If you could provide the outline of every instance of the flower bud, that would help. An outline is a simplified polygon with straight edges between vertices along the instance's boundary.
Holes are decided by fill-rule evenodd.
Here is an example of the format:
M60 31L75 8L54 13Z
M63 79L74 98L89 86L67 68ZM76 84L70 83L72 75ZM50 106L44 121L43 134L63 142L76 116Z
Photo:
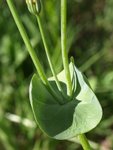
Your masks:
M26 0L26 2L28 9L32 14L37 15L40 13L41 9L41 4L40 0Z

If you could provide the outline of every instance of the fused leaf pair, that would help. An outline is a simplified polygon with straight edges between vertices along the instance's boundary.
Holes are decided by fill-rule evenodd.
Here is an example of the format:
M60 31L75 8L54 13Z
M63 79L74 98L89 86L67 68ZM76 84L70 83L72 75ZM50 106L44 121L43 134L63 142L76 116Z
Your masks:
M100 121L102 116L102 110L100 105L95 95L89 85L87 80L84 76L71 62L69 66L72 79L73 87L73 95L70 99L62 97L62 98L65 103L63 104L59 104L55 99L48 91L46 87L37 76L38 75L34 75L31 81L30 86L30 101L34 114L36 120L39 126L47 135L56 139L60 139L61 140L65 139L69 139L80 134L90 131L92 129L97 126L97 125ZM66 82L64 70L58 74L58 78L65 93L66 95ZM51 85L58 95L60 94L62 96L58 90L56 86L54 78L53 77L49 79L49 81Z

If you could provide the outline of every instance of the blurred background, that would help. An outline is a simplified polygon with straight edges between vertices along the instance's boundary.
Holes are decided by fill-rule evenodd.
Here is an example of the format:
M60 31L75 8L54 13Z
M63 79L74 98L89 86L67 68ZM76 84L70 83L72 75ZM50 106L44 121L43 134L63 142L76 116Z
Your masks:
M98 126L90 132L86 134L95 150L113 150L113 0L70 0L68 3L68 19L67 17L68 25L67 33L68 39L67 44L67 48L69 55L74 57L76 66L85 73L103 108L103 116L102 120ZM4 0L0 0L0 150L82 150L81 146L76 142L58 141L48 138L38 127L35 122L29 101L28 91L30 80L34 72L36 71L29 55L22 40L5 1ZM46 1L42 0L43 8L42 7L43 13L41 13L48 44L50 49L52 59L54 63L57 72L61 71L62 67L62 61L60 52L60 1L52 0L48 0ZM45 56L44 49L35 18L29 13L23 0L15 1L16 7L23 23L30 38L31 42L37 53L48 77L52 76Z

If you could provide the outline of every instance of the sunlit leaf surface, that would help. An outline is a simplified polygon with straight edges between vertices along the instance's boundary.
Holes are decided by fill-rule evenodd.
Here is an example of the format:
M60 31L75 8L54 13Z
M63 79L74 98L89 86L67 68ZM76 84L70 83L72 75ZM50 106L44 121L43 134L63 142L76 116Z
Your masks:
M48 80L55 91L62 101L62 104L59 104L55 99L48 91L46 87L37 76L38 75L34 75L31 81L30 86L30 101L35 118L39 126L47 135L56 139L68 139L78 135L79 134L87 132L97 126L97 125L100 121L102 117L102 110L100 105L87 80L85 76L72 64L74 63L70 63L69 67L70 69L72 81L73 89L73 94L71 98L70 99L67 95L66 86L66 81L65 77L64 70L58 74L58 78L65 93L66 97L65 99L58 90L57 88L53 77Z

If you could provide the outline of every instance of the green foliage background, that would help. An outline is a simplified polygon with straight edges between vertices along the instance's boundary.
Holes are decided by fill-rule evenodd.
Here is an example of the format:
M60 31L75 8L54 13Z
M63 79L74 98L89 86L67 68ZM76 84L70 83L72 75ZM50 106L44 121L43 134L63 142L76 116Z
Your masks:
M70 150L82 150L79 144L73 142L61 141L56 141L49 138L40 131L40 129L36 126L29 101L28 92L29 83L33 73L36 72L31 60L18 31L5 1L0 0L0 150ZM113 0L74 0L72 1L68 1L68 16L67 49L69 52L69 56L73 56L75 59L75 63L87 76L103 108L103 118L100 124L93 130L87 134L88 137L91 141L94 149L105 150L113 150L113 12L112 14L113 6ZM43 6L43 13L41 14L43 19L43 25L45 29L48 42L50 48L51 56L57 72L61 71L62 67L62 62L60 52L60 1L52 0L46 1L42 0ZM33 45L48 76L48 78L51 74L45 55L37 24L35 18L29 13L23 0L15 1L15 4ZM26 117L30 122L26 122ZM13 115L16 115L16 119Z

